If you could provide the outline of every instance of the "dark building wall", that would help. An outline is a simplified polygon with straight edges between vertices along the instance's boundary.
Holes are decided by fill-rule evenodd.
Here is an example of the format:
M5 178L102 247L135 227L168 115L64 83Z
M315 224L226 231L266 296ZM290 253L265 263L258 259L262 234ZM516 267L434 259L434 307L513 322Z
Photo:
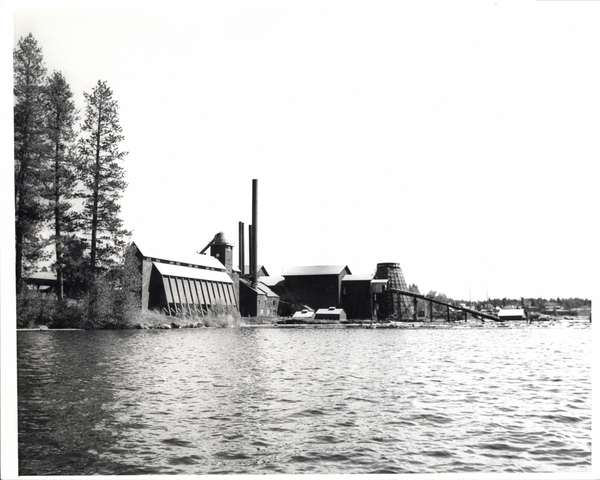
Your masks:
M149 280L147 290L149 298L146 304L146 308L150 310L158 310L165 314L168 308L168 304L164 288L163 277L153 265L151 262L143 262L151 264L150 265L151 272L149 276Z
M257 317L257 292L249 287L244 283L240 282L239 286L240 304L240 312L241 316L246 317Z
M319 308L327 308L332 306L340 307L340 299L341 275L304 275L300 276L285 276L285 286L294 302L308 305L315 310Z
M250 287L245 283L241 282L240 285L240 314L245 317L256 317L260 315L261 309L265 308L267 296L258 292L254 289Z
M233 270L233 247L229 245L221 244L213 244L210 248L211 255L219 260L225 267L228 273L231 274Z
M369 279L364 281L342 281L342 307L346 313L348 319L372 319L371 284Z

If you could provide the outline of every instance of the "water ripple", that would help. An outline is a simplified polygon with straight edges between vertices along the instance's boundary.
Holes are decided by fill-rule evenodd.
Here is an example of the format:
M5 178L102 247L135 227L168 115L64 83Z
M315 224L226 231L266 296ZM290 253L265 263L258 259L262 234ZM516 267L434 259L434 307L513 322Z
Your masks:
M404 330L183 329L158 335L151 331L97 332L47 332L43 335L18 334L19 426L20 475L311 474L562 472L585 472L591 469L591 406L590 329L518 329Z

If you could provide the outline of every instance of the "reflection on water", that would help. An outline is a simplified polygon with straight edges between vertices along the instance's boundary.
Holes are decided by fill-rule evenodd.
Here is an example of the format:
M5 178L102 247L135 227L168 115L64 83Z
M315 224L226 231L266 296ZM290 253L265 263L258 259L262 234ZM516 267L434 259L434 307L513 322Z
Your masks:
M272 328L241 328L158 331L32 332L18 334L19 430L20 475L114 474L411 473L463 472L558 472L589 471L591 464L591 329L363 330L284 330Z

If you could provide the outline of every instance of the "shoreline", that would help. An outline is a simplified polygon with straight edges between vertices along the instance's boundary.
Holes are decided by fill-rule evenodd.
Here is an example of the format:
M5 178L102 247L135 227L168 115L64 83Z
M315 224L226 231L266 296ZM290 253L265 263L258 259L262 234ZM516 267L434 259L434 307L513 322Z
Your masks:
M591 320L587 318L575 318L573 319L560 319L537 322L516 321L500 322L482 322L478 323L468 322L401 322L379 323L362 322L344 323L255 323L247 323L231 326L206 326L173 328L149 327L141 330L181 330L204 328L212 329L221 328L266 328L289 329L361 329L384 330L392 329L403 330L417 330L422 329L426 330L445 329L489 329L506 328L513 329L536 328L574 327L578 328L585 327L591 327ZM17 328L16 332L73 331L86 331L86 329L70 328L48 328L43 326L39 328ZM92 329L89 331L102 330L140 330L137 326L125 329Z

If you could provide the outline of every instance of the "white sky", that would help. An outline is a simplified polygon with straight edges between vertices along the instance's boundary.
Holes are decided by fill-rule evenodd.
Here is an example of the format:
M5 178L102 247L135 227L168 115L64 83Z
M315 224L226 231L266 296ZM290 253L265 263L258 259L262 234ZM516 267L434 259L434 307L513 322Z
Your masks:
M128 186L122 201L125 226L134 231L133 239L150 239L197 252L221 229L237 244L238 221L251 224L251 179L259 179L258 261L274 276L293 265L346 264L354 274L374 272L377 262L400 262L407 283L416 283L423 294L433 289L461 300L506 297L592 297L597 285L591 276L597 260L595 171L599 152L600 71L598 62L600 2L586 1L477 1L343 2L227 2L228 9L214 7L212 3L172 2L160 8L40 8L67 3L15 3L13 42L31 32L42 47L47 71L62 70L83 112L83 92L90 92L100 78L107 81L120 105Z

